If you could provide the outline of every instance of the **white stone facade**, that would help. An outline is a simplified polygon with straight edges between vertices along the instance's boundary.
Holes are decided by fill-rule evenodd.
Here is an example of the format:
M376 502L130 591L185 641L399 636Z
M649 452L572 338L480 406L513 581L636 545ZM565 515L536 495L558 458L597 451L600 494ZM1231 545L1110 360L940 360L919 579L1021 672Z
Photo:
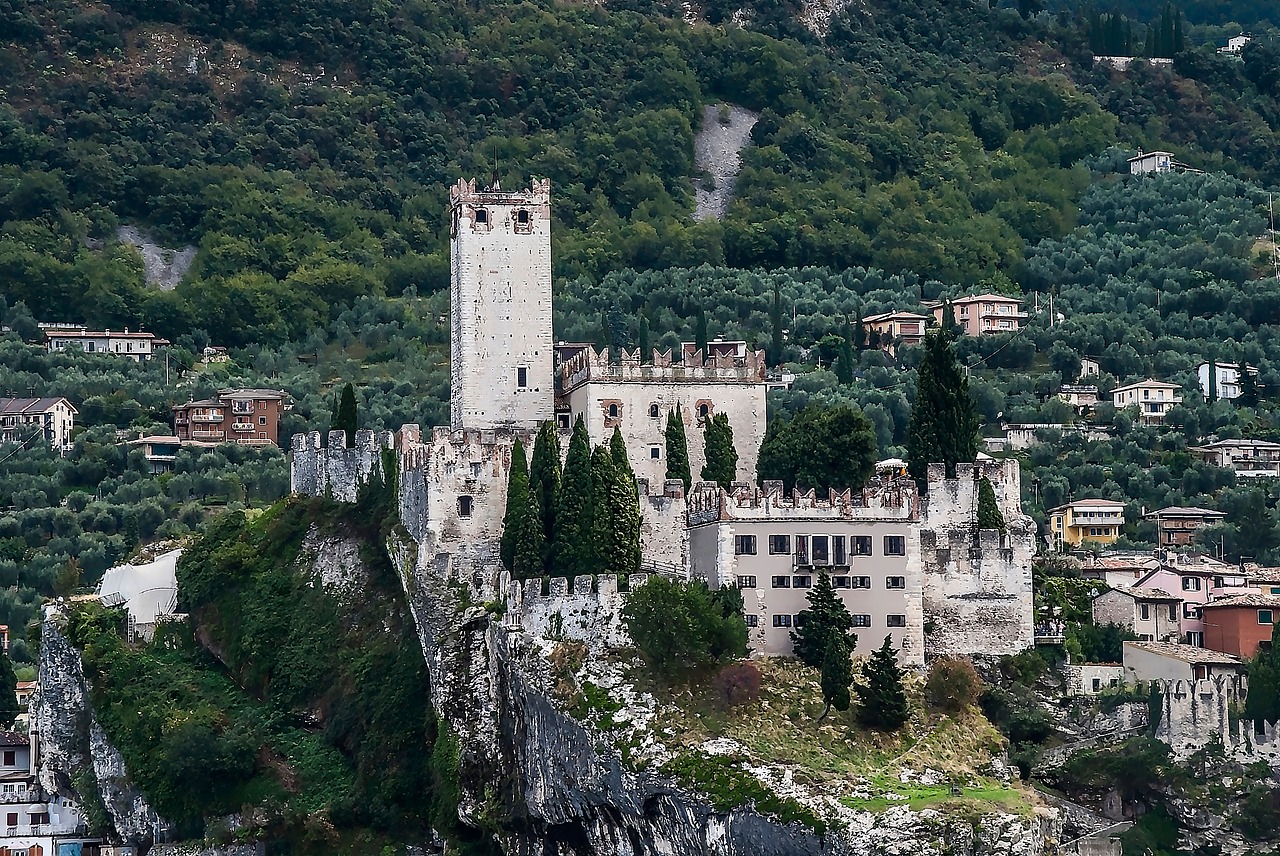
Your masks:
M593 444L608 443L616 426L622 433L635 474L657 486L666 478L667 458L664 435L669 411L677 409L684 421L692 478L699 482L705 459L704 423L720 412L728 416L738 457L737 480L755 482L758 452L766 431L766 365L763 351L740 355L714 354L704 362L701 352L685 355L685 364L673 364L670 352L654 352L651 364L642 364L640 352L623 350L619 363L611 363L608 349L598 352L587 346L559 366L560 406L558 410L562 430L581 414Z
M451 246L451 424L454 429L535 428L552 417L553 385L550 182L534 181L530 189L514 192L476 189L475 182L461 180L450 189Z

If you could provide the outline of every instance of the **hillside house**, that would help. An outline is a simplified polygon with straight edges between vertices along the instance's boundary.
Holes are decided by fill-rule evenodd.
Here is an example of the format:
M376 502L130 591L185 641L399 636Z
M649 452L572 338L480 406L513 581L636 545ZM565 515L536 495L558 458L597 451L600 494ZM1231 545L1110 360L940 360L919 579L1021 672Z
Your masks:
M150 333L125 331L117 332L107 330L95 331L83 326L77 327L52 326L45 329L46 346L49 352L65 351L69 349L92 353L107 353L127 357L138 362L151 359L160 347L169 345L169 341Z
M1101 581L1113 588L1129 588L1137 584L1138 580L1159 566L1161 560L1149 553L1123 553L1105 552L1099 555L1084 555L1079 572L1081 578Z
M1217 49L1217 53L1227 55L1236 56L1240 55L1245 45L1252 41L1252 37L1246 34L1241 34L1229 38L1226 45Z
M1204 644L1207 648L1232 654L1247 659L1252 658L1260 646L1269 646L1275 621L1280 612L1280 596L1273 595L1243 594L1210 601L1201 607L1204 626Z
M1173 171L1176 162L1173 154L1165 151L1144 152L1140 150L1137 155L1128 159L1131 175L1143 175L1167 173Z
M950 301L954 320L964 335L973 336L1014 332L1022 328L1028 320L1028 315L1022 311L1020 299L988 293L958 298ZM941 325L946 301L927 304L931 309L936 322Z
M1214 366L1216 398L1224 400L1232 400L1239 397L1241 393L1241 369L1239 365L1234 363L1216 362ZM1202 361L1197 369L1200 392L1206 399L1210 397L1210 363ZM1247 367L1248 373L1256 379L1258 372L1257 367Z
M1259 440L1239 439L1226 439L1196 447L1189 447L1188 451L1209 464L1233 470L1239 478L1280 477L1280 443Z
M1060 551L1066 546L1076 547L1087 541L1100 544L1110 544L1117 540L1124 523L1125 502L1097 499L1083 499L1052 509L1049 513L1049 540L1053 548Z
M1159 589L1135 587L1127 589L1114 589L1095 596L1092 601L1092 615L1095 624L1114 624L1132 632L1144 641L1178 642L1180 638L1181 598Z
M0 443L31 443L38 439L57 451L63 452L71 449L74 418L79 412L65 397L26 398L0 397Z
M1169 410L1173 407L1182 403L1179 385L1147 378L1148 379L1115 388L1112 392L1112 403L1117 410L1135 408L1141 423L1145 425L1157 425L1162 424Z
M1095 359L1088 357L1081 357L1081 366L1078 379L1082 380L1088 377L1095 377L1099 375L1101 370L1099 362Z
M1123 658L1125 683L1131 684L1159 680L1201 680L1224 676L1232 678L1245 672L1245 665L1238 657L1217 651L1189 645L1165 642L1123 641Z
M1079 415L1086 415L1094 410L1098 401L1098 389L1097 385L1069 384L1063 384L1059 389L1057 397L1069 405Z
M1226 518L1225 513L1196 507L1175 507L1164 508L1144 514L1142 519L1155 521L1157 528L1157 544L1161 547L1173 547L1186 546L1195 543L1197 531L1203 528L1223 522Z
M869 338L873 331L878 335L880 348L895 355L898 346L913 346L923 341L929 320L928 316L905 311L894 311L863 317L863 324Z
M196 441L207 443L234 443L246 445L273 445L279 442L279 415L290 408L290 396L282 390L236 388L220 390L214 398L188 402L172 407L175 436L183 442Z

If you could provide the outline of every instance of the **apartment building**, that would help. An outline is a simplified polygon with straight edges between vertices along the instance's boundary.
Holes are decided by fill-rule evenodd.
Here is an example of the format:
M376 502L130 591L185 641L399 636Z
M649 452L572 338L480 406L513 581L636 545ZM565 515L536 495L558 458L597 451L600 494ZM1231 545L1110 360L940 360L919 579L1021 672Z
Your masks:
M1102 544L1110 544L1117 540L1124 523L1124 502L1098 499L1083 499L1052 509L1049 513L1049 540L1052 547L1060 551L1067 546L1076 547L1087 541Z
M1241 439L1227 439L1187 449L1201 460L1212 465L1234 470L1238 478L1280 477L1280 443L1259 440Z
M880 348L894 354L898 346L910 346L918 344L923 340L929 320L928 316L904 311L895 311L866 316L863 320L864 329L869 336L873 331L879 335Z
M279 415L290 408L290 397L284 391L265 389L223 389L213 398L187 402L172 408L175 437L181 441L197 441L207 443L234 443L248 445L270 445L279 443Z
M0 401L0 443L32 443L38 435L40 441L59 451L65 451L71 447L74 418L79 412L66 398L58 397L26 398L2 397Z
M1212 600L1201 607L1204 624L1204 641L1205 647L1247 659L1252 658L1261 646L1270 646L1274 625L1280 615L1280 596L1252 594L1243 594Z
M1155 425L1162 424L1169 410L1174 406L1182 403L1181 387L1176 384L1150 379L1117 387L1112 392L1112 402L1116 409L1136 408L1141 423L1145 425Z
M1021 308L1021 300L1007 296L988 293L958 298L946 303L930 304L936 322L942 324L945 305L951 305L954 320L964 335L976 336L1017 331L1025 325L1029 317Z
M1241 396L1241 368L1239 364L1222 362L1214 362L1212 374L1214 397L1223 400L1232 400ZM1202 361L1197 368L1199 388L1204 397L1209 398L1211 389L1211 363ZM1249 374L1256 379L1258 372L1257 367L1245 367Z
M48 351L55 352L71 349L92 353L106 353L124 356L139 362L152 359L158 348L169 345L169 341L150 333L142 332L131 332L128 328L119 332L108 330L95 331L83 326L48 326L44 332Z
M1157 544L1162 547L1175 547L1191 545L1195 542L1198 531L1208 526L1223 522L1226 518L1226 513L1195 507L1167 507L1143 515L1143 519L1155 521L1157 528Z

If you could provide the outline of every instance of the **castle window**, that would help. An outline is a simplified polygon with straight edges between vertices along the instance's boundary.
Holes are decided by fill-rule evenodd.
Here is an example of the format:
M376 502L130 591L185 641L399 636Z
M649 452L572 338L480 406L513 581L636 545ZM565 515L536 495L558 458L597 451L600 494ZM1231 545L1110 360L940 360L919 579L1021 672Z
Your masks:
M529 211L521 209L516 214L516 222L520 225L527 225L529 222Z
M814 535L811 539L811 559L813 564L818 565L823 565L828 564L829 558L829 541L828 536L820 535Z
M850 576L836 576L832 578L832 584L833 588L844 589L850 588Z
M905 555L905 536L884 536L884 555L889 556L901 556Z
M853 550L853 555L872 555L872 538L869 536L852 536Z
M758 615L754 614L749 614L745 616L746 627L753 628L758 627Z
M757 578L753 575L737 575L737 583L739 588L757 588Z
M777 614L773 616L773 627L790 627L792 623L791 616L788 614Z
M650 418L659 418L660 414L659 407L656 403L650 405L649 410L649 414Z
M773 576L771 579L771 584L772 588L791 588L791 578L788 574L787 576Z
M564 430L570 430L570 416L567 414L560 414L558 418L559 422L559 427Z
M660 447L655 445L650 447L650 457L655 460L660 459L661 455L661 451Z
M852 626L857 627L871 627L871 616L867 614L852 614Z
M833 564L842 566L847 564L846 545L846 541L845 536L840 535L832 536L832 544Z
M472 511L473 497L466 495L458 497L457 504L457 508L459 517L464 518L470 518Z
M703 403L698 405L698 409L699 417L705 419L708 415L710 411L709 405Z
M905 577L901 576L891 576L886 578L886 588L891 589L905 589Z
M806 575L798 575L793 577L793 588L812 588L812 576Z
M527 367L517 367L517 388L527 388L527 375L528 371Z
M481 208L476 210L474 220L477 225L487 225L489 222L489 216L486 209Z
M867 576L855 576L850 578L851 582L851 588L858 589L871 589L871 578Z
M769 535L769 550L770 554L786 554L790 553L790 536L786 535Z
M610 404L608 407L608 413L609 417L613 418L617 418L619 414L619 406L616 404Z
M892 614L886 616L886 627L906 627L906 616L901 614Z
M756 536L752 535L735 535L735 555L755 555L757 551L756 546Z

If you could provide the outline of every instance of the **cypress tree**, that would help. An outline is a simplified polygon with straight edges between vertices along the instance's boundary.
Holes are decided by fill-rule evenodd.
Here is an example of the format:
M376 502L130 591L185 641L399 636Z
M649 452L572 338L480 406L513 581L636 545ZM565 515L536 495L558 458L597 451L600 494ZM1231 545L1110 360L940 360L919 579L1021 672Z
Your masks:
M695 324L695 346L697 350L701 352L704 363L707 357L708 343L707 320L704 311L700 308L697 314Z
M863 725L883 731L897 730L909 720L909 707L902 681L902 673L896 662L890 636L886 636L883 645L873 653L864 670L865 683L854 686L859 699L858 719Z
M641 546L640 539L641 513L636 480L627 456L624 440L619 429L615 428L610 444L610 454L613 463L614 477L609 499L613 529L607 567L615 573L630 574L639 572L641 561Z
M867 346L867 334L861 311L858 311L853 333L853 344L857 352L865 350Z
M610 563L614 560L613 549L615 543L614 494L617 484L616 469L608 449L602 445L594 448L591 455L592 499L590 526L585 546L589 552L590 573L600 573L610 569Z
M717 413L705 423L704 436L706 464L702 467L700 476L703 481L713 481L727 490L735 480L738 457L733 441L733 433L726 413Z
M851 700L850 687L854 678L850 649L839 635L832 634L828 638L821 665L820 684L825 706L819 720L824 720L833 707L839 711L849 710Z
M535 443L530 466L530 492L537 494L543 532L542 542L544 551L543 568L547 573L551 571L556 533L556 514L559 505L562 479L559 436L550 421L541 424Z
M1259 401L1259 393L1256 379L1246 363L1241 361L1239 372L1239 381L1240 393L1237 399L1237 403L1242 406L1252 407L1257 405Z
M334 410L330 430L341 430L345 432L347 447L353 447L355 442L355 434L358 429L358 410L352 384L348 383L344 387L340 394Z
M1182 17L1181 10L1175 11L1172 41L1172 54L1176 56L1179 53L1183 52L1185 48Z
M1149 58L1155 56L1156 45L1155 44L1155 30L1154 26L1148 26L1146 32L1144 50L1144 56Z
M12 727L20 711L16 695L16 675L7 652L0 651L0 728L7 729Z
M987 477L983 476L979 482L977 517L977 528L982 529L996 529L1002 532L1006 531L1006 524L998 505L993 486Z
M838 640L849 653L857 644L857 637L853 630L853 619L843 601L835 592L827 572L820 572L816 585L807 594L808 607L799 613L798 626L789 634L793 643L795 656L803 662L815 668L821 668L832 640Z
M944 331L932 331L925 336L925 353L918 369L916 391L908 432L908 469L922 491L927 490L927 468L929 463L941 462L945 465L947 478L955 478L957 463L974 461L977 453L978 421L976 410L969 395L968 383L953 352L950 336Z
M597 546L590 540L594 537L594 514L595 498L591 448L583 419L580 413L574 425L564 466L555 518L555 535L551 545L553 560L552 572L558 576L575 576L594 573Z
M517 527L511 568L513 576L518 579L525 579L541 576L545 569L547 550L542 525L542 511L537 491L528 490L526 494L526 503L524 513L518 516L516 523Z
M645 316L641 314L639 321L638 338L639 356L642 363L652 359L652 352L650 340L650 331L649 324Z
M783 359L783 351L784 347L782 307L779 284L775 281L773 285L771 310L770 315L772 340L770 357L775 365L780 365Z
M1207 392L1206 398L1208 403L1212 404L1217 401L1218 397L1217 364L1216 358L1208 360L1208 369Z
M514 559L518 536L522 529L522 517L528 513L530 488L529 475L523 442L517 437L512 447L512 457L507 489L507 498L500 547L500 556L502 564L507 570L514 570Z
M686 493L690 490L692 480L684 422L678 406L669 412L665 433L667 464L665 478L669 480L678 479L683 482Z

